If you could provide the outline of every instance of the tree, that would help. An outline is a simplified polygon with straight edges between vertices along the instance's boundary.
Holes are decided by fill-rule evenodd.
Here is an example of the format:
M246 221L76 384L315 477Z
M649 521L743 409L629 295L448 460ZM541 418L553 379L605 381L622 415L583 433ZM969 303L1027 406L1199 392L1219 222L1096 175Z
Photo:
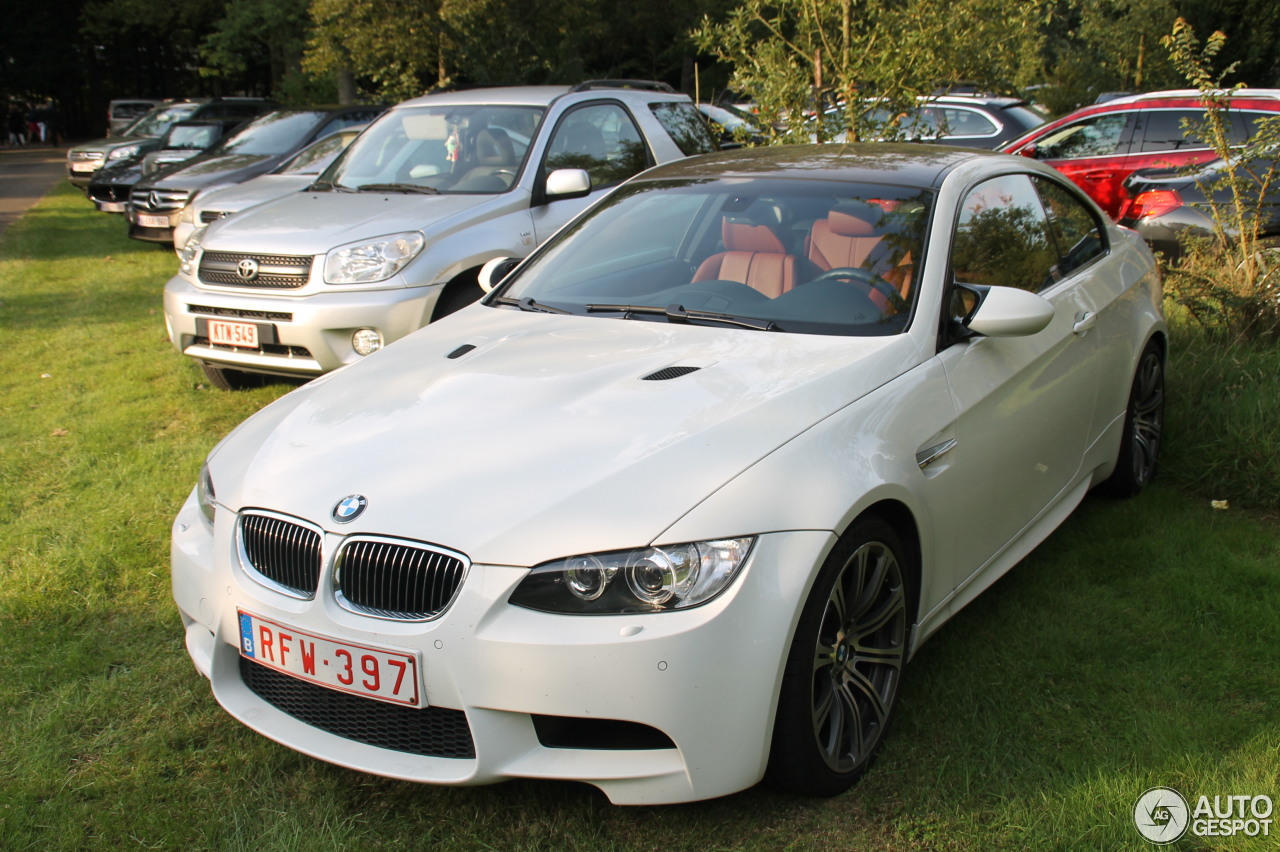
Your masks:
M229 0L212 33L203 40L200 51L203 60L202 75L240 82L235 88L266 88L278 97L299 73L309 19L308 12L309 0Z
M782 137L795 141L842 131L851 139L896 134L896 116L920 97L962 82L993 90L1008 89L1037 65L1042 36L1039 24L1043 11L1035 3L1010 4L996 0L746 0L719 23L705 17L694 37L700 47L733 66L732 85L753 97L767 121L785 127ZM873 100L881 110L847 109L833 111L827 124L807 122L807 116L835 104L870 104Z

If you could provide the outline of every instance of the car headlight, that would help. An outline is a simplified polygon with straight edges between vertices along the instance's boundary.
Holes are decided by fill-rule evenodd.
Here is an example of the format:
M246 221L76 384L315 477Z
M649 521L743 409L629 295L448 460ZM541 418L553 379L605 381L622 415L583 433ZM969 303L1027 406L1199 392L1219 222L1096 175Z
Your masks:
M193 230L179 252L181 274L194 277L198 268L198 264L203 239L207 231L207 224Z
M136 144L123 146L112 150L108 155L108 160L120 160L134 157L139 153L141 146Z
M211 526L214 522L216 497L209 469L207 463L202 467L197 487L197 499L201 513Z
M407 232L377 238L373 240L337 247L327 253L324 266L324 280L329 284L351 284L377 282L390 278L421 252L425 245L425 238L420 232Z
M746 537L575 556L534 567L512 594L509 603L546 612L585 614L614 614L676 610L697 606L710 600L727 588L745 562L755 539Z

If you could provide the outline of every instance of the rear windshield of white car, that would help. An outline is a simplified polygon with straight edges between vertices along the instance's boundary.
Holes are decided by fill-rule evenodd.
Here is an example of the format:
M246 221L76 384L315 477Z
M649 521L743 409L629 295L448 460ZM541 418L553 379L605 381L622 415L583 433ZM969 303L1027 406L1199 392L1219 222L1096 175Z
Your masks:
M866 183L761 179L642 181L627 185L563 232L520 269L488 300L490 305L642 320L706 323L774 331L860 336L889 335L906 330L914 300L933 195L922 188Z
M492 105L454 105L421 107L391 111L374 123L355 141L335 168L325 175L325 180L336 190L392 191L453 194L493 194L508 191L525 164L529 149L546 109L539 107Z

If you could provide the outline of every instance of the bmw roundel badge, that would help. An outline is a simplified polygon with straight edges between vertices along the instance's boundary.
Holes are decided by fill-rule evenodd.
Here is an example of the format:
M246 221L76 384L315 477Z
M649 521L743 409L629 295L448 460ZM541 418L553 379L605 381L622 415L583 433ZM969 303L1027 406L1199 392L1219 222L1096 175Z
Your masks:
M358 517L366 508L368 501L364 495L354 494L344 498L336 504L332 512L333 519L339 523L347 523Z

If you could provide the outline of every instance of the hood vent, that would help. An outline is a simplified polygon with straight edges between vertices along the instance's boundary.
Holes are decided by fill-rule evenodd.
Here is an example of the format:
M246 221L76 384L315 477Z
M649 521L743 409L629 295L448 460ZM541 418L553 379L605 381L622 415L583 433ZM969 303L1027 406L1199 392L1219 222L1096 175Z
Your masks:
M672 366L660 369L646 376L642 377L642 381L664 381L674 379L698 371L701 367L691 366Z
M449 359L457 359L477 348L474 344L463 344L451 352L446 357Z

